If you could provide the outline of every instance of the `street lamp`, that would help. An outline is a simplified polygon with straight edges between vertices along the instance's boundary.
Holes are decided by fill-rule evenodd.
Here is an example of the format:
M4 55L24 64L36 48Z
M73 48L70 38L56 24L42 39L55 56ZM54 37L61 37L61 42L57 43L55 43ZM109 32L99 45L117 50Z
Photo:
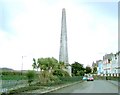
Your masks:
M22 56L22 61L21 70L21 74L22 76L23 64L23 58L27 56Z

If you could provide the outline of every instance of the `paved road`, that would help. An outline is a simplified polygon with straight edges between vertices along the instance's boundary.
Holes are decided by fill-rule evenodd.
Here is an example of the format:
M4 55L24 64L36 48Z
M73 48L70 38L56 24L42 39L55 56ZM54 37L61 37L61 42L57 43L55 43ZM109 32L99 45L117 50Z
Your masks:
M93 81L86 81L82 83L79 83L75 85L68 87L63 88L56 91L50 93L118 93L118 86L114 85L111 83L105 80L95 80Z

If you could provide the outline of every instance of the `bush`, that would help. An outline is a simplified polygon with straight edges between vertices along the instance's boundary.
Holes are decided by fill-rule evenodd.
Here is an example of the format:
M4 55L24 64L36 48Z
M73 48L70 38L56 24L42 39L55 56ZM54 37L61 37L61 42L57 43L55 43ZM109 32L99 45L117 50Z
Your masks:
M84 76L84 71L82 70L78 71L77 70L76 76Z
M53 75L58 76L64 77L69 76L68 72L61 69L56 69L55 71L54 69Z
M82 76L74 76L72 77L59 77L60 80L64 82L74 82L82 80Z
M31 82L33 82L35 76L35 72L34 71L30 71L30 69L27 73L27 75L29 86L31 85Z

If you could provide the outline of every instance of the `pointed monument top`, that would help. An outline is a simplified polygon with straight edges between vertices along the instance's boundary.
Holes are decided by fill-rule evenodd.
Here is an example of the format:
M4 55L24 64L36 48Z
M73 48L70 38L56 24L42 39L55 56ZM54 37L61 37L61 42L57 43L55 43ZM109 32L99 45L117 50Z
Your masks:
M62 10L62 14L64 17L65 19L66 15L66 12L64 7Z
M62 10L65 10L65 8L62 8Z

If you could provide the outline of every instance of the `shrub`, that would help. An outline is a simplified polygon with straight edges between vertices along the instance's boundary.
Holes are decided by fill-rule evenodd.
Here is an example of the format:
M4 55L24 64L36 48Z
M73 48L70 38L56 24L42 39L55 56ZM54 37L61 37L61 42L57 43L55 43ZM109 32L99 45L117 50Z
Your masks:
M31 82L33 82L35 76L35 72L30 70L27 72L27 75L29 86L31 85Z
M54 69L53 75L60 76L62 77L69 76L68 72L61 69L56 69L55 71Z

